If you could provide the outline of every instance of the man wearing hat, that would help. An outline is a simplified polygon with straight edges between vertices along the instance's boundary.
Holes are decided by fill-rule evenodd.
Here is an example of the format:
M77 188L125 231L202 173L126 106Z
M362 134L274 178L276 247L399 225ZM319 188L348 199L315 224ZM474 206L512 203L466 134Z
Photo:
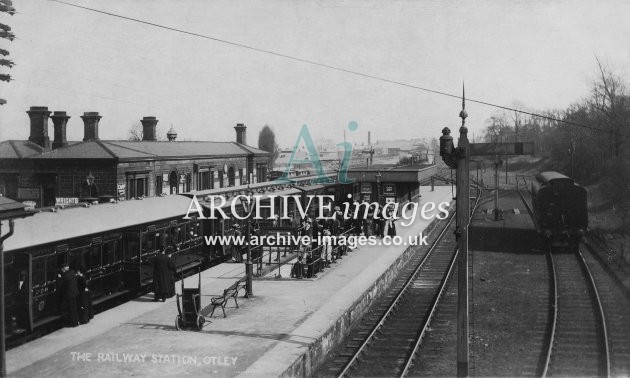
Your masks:
M237 241L241 236L242 234L240 230L240 226L239 225L235 223L233 226L234 234L234 239L233 239L235 244L232 247L232 261L240 263L243 262L243 258L242 247L244 247L238 244L237 245Z
M79 320L77 304L77 298L79 294L77 277L75 272L69 268L69 264L65 263L61 265L61 274L59 274L57 283L61 297L62 305L66 312L67 317L66 319L68 326L73 327L79 325Z
M176 273L176 269L174 264L168 253L172 252L171 247L164 247L154 259L153 266L154 301L160 300L163 302L168 298L175 296L175 281L174 276Z

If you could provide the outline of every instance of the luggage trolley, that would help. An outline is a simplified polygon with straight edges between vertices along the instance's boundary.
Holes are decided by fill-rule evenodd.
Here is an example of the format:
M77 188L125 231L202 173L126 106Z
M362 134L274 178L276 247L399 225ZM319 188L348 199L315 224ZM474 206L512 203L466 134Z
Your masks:
M177 294L176 299L178 314L175 320L175 326L177 330L181 330L185 328L195 328L200 331L206 321L205 317L201 313L201 274L199 270L198 277L198 284L197 288L184 288L184 278L181 279L181 288L182 294Z

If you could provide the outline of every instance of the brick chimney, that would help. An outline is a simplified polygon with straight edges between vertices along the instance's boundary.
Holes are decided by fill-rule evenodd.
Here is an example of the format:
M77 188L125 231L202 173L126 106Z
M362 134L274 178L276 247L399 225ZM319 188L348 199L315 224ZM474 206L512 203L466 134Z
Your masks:
M141 121L143 128L143 136L142 141L157 141L156 128L158 121L155 116L145 116Z
M242 123L238 123L234 128L236 131L236 142L240 144L246 144L246 131L247 127L243 124Z
M66 134L66 129L68 120L72 117L67 115L65 111L55 111L51 117L54 127L54 140L52 144L52 148L55 149L62 147L64 147L68 145Z
M98 129L99 122L102 117L100 116L98 112L84 112L84 115L80 117L83 119L84 125L84 136L83 141L90 141L99 140Z
M46 106L32 106L27 113L30 119L30 132L29 141L37 144L46 149L50 149L50 140L48 134L48 120L51 113Z

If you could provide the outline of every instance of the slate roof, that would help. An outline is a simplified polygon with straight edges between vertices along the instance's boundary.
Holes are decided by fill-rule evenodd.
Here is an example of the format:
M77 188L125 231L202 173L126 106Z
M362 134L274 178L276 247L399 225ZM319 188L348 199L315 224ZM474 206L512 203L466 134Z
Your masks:
M43 148L37 144L34 143L27 140L9 140L0 142L0 158L21 158L39 154L43 151Z
M0 158L64 159L109 159L122 161L153 160L226 156L244 156L252 153L256 155L266 155L268 152L252 147L233 142L189 141L172 142L162 141L117 141L95 140L97 141L69 142L68 146L44 152L41 147L34 143L27 141L6 141L0 143Z

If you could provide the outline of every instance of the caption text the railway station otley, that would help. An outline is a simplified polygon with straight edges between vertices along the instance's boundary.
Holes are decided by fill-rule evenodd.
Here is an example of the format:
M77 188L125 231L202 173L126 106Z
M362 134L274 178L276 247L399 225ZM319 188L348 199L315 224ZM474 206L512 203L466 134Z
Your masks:
M97 352L96 353L88 352L73 352L70 353L73 362L98 363L144 364L192 365L197 366L207 365L222 366L232 366L236 365L238 357L222 356L199 356L189 355L167 354L147 353L149 352L137 353Z

